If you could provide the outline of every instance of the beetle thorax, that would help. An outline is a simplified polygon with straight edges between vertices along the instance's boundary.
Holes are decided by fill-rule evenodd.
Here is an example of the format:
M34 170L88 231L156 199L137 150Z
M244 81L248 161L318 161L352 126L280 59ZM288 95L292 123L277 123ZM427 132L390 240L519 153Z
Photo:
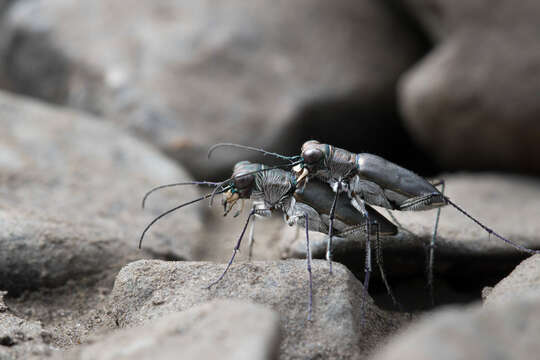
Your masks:
M280 169L277 169L259 173L256 175L256 185L252 195L255 201L264 201L265 205L268 209L283 209L284 206L287 207L287 203L290 197L291 192L294 190L294 186L291 181L291 177L289 173Z
M326 168L322 169L317 172L317 176L329 183L347 179L355 175L356 165L355 158L355 154L339 148L333 147L332 148L326 160Z

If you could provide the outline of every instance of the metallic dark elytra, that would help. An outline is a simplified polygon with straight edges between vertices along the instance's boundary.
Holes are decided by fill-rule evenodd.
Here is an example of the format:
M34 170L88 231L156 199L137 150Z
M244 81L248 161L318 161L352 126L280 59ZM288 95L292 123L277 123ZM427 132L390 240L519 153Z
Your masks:
M294 193L294 198L300 203L308 205L314 209L320 214L329 214L331 209L333 199L335 195L327 185L319 181L315 180L310 182L302 191L298 191ZM340 198L337 203L335 212L336 214L335 219L351 227L356 226L365 228L367 218L361 215L351 204L346 198ZM398 231L397 227L385 217L370 206L366 204L366 209L371 220L379 224L378 233L382 236L389 236L396 235ZM374 226L371 230L371 235L376 235L377 230Z
M376 155L365 153L355 154L343 149L326 144L322 144L315 140L311 140L303 143L301 156L305 163L297 166L299 182L308 177L316 177L328 183L334 188L340 181L342 191L348 192L350 197L358 202L364 201L372 205L379 206L392 210L427 210L447 205L443 194L438 190L427 180L413 172ZM312 161L314 151L322 155L318 160ZM358 206L363 206L359 202Z

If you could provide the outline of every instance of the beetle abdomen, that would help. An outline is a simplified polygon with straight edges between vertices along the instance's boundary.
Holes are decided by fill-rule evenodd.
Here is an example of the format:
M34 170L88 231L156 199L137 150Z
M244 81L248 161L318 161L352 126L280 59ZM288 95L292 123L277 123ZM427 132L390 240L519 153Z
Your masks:
M375 183L385 190L389 190L402 195L408 198L412 198L439 192L434 186L425 179L416 174L411 171L399 166L376 155L365 153L356 155L357 175L361 178Z

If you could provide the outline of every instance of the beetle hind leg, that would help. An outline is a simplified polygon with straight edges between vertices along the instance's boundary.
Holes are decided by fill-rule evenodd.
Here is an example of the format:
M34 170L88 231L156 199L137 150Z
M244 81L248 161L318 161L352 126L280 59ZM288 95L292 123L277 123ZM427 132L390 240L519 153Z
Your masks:
M372 269L371 262L371 245L369 231L370 233L370 227L368 223L367 225L366 244L365 249L366 253L365 260L364 274L363 291L361 309L361 320L362 326L365 326L366 308L367 303L369 294L368 292L370 277Z
M387 292L391 299L394 305L399 311L403 311L401 304L397 300L387 279L384 268L383 256L382 252L383 252L382 246L380 238L380 226L375 220L372 225L376 228L376 238L375 247L376 261L384 284L386 288Z
M443 193L439 192L434 192L428 194L415 197L408 199L399 206L399 210L404 211L414 211L427 210L441 207L447 205L446 199Z
M437 233L440 216L441 208L440 206L437 210L433 233L430 241L428 249L427 268L426 267L427 275L427 283L431 305L433 306L435 305L434 286L434 277L433 270L434 260L435 244ZM445 185L444 180L439 180L434 186L441 185L441 191L440 193L444 201L446 202L444 195Z
M250 231L249 232L248 251L248 260L250 263L252 259L253 249L253 245L255 241L254 237L254 233L255 223L256 217L253 217L253 219L251 223Z
M329 271L332 275L332 242L334 234L334 223L335 213L337 202L341 191L341 187L342 179L338 179L336 187L335 196L330 210L329 217L329 227L327 245L326 254L326 258L329 264Z

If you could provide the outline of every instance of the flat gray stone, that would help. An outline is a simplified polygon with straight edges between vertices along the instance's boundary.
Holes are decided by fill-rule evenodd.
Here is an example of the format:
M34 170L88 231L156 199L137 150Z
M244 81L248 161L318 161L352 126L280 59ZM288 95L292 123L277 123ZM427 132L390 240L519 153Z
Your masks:
M84 225L76 225L67 220L63 221L59 220L44 219L35 214L0 209L0 288L16 293L29 289L36 289L42 286L55 287L63 285L70 279L79 279L83 277L102 272L109 272L119 268L120 264L129 262L148 254L137 252L133 249L128 250L120 234L112 232L98 226Z
M56 287L72 276L117 269L130 260L151 255L192 260L195 240L194 235L201 227L200 215L195 206L174 219L166 219L156 225L147 236L143 252L137 250L138 238L144 227L151 219L165 209L194 198L198 195L194 189L187 188L154 194L148 201L148 210L141 210L140 202L144 193L155 185L182 180L189 180L187 173L146 144L123 133L112 125L76 112L63 110L30 100L0 92L0 199L0 284L4 290L19 290L43 285Z
M343 265L334 264L334 274L329 276L327 262L316 260L313 264L314 289L313 321L307 321L308 297L308 287L306 265L305 261L297 260L245 263L234 264L221 282L210 289L206 287L221 275L225 265L189 262L170 262L141 260L125 266L118 275L111 296L111 313L121 327L143 324L152 319L168 316L172 313L189 309L196 305L215 299L226 298L247 300L268 306L280 314L281 321L280 325L283 338L280 350L280 359L311 358L357 359L374 347L390 332L396 329L402 319L398 315L391 316L375 307L371 298L367 298L365 312L362 316L362 285Z
M38 357L44 357L50 355L52 350L48 345L48 340L52 335L44 330L40 322L34 321L28 321L13 314L5 304L3 300L4 292L0 292L0 359L4 360L27 359L34 356Z
M515 269L512 273L498 283L494 288L490 290L484 301L485 308L486 307L500 306L528 296L540 295L540 255L535 255L525 260L519 265Z
M486 359L532 359L540 350L540 344L537 339L540 331L540 297L536 296L531 298L519 299L491 308L483 308L478 305L466 307L455 307L446 309L430 314L389 341L387 345L370 359L375 360L426 360L430 359L447 360Z
M82 345L66 353L56 355L58 359L72 360L145 359L178 359L179 355L183 359L227 359L266 360L277 359L279 351L279 318L278 314L262 306L244 301L219 300L199 305L184 311L171 313L165 317L151 321L143 325L121 330L99 337L89 344Z

